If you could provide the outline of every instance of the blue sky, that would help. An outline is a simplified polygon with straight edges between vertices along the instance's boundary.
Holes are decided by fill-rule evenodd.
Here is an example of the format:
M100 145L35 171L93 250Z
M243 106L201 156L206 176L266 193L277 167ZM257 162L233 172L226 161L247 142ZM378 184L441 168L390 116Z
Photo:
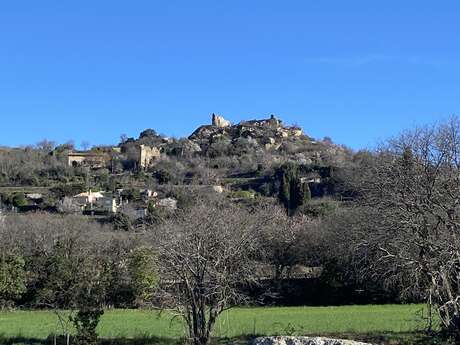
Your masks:
M187 136L199 125L209 122L211 113L216 112L235 122L245 119L260 118L275 114L288 123L301 125L307 133L316 138L330 136L337 142L359 149L414 125L433 122L460 113L460 23L458 19L460 3L453 1L316 1L227 0L212 1L98 0L86 1L15 0L1 2L0 10L0 145L32 144L44 138L61 142L73 139L77 144L84 140L94 144L117 143L120 135L137 136L142 129L151 128L170 136Z

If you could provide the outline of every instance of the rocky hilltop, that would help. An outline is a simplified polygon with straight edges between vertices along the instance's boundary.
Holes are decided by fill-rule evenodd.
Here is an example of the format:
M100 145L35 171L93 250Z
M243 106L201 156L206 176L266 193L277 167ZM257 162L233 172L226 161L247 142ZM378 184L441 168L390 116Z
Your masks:
M292 138L297 138L310 141L310 138L304 135L302 129L296 126L285 127L282 121L278 119L273 115L268 119L243 121L236 125L232 124L219 115L212 114L212 124L199 127L188 139L204 144L208 144L220 140L236 140L240 138L244 138L257 141L261 145L268 149L271 148L279 148L283 139Z
M233 124L221 116L212 113L212 121L210 125L204 125L195 130L189 137L189 146L192 142L195 148L199 146L201 152L214 152L218 148L222 149L224 146L230 154L241 151L240 148L243 147L248 151L256 152L261 151L267 151L273 154L291 158L304 164L317 163L325 159L332 159L337 162L341 161L345 153L343 148L330 142L314 140L303 132L302 128L298 126L289 126L284 124L283 121L272 115L268 119L245 120L237 124Z
M299 126L291 125L286 125L279 119L273 115L265 119L245 120L235 124L216 114L212 114L211 124L198 127L188 138L175 139L160 135L153 129L145 129L137 139L124 137L117 147L96 147L88 151L78 151L66 149L68 165L73 166L85 166L96 169L109 168L113 171L123 171L133 169L147 170L157 166L159 162L174 157L191 160L200 158L211 159L221 159L216 166L222 166L222 160L227 159L226 165L237 167L245 164L237 162L230 163L230 160L242 160L264 165L278 165L289 161L304 165L339 165L346 160L347 151L342 147L334 144L329 140L316 140L305 134Z

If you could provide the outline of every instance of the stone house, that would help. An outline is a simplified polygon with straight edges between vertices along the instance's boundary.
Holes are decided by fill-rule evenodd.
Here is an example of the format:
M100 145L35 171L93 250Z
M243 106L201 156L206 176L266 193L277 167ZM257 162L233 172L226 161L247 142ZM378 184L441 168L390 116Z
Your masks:
M43 202L44 196L40 193L26 193L25 196L27 200L34 204L38 204L42 202Z
M177 208L178 201L176 199L172 198L159 199L155 206L158 207L164 208L168 210L176 210Z
M307 183L309 184L314 183L318 184L322 182L322 178L320 174L317 172L311 172L305 175L306 176L301 177L301 183Z
M86 208L97 209L111 213L116 213L118 209L118 204L116 199L110 193L96 192L89 191L87 192L81 193L73 197L74 201L82 208L82 210Z
M75 201L81 205L95 204L97 200L104 197L102 193L100 192L93 192L90 190L89 192L85 192L78 194L73 197Z
M127 152L122 152L122 148L118 147L106 148L94 149L90 151L69 151L67 155L68 157L68 165L75 167L83 166L84 167L88 167L92 169L111 168L113 160L121 154ZM140 169L145 169L151 166L155 160L161 156L161 152L158 148L145 145L136 146L136 154L135 158L137 165Z
M68 151L68 165L74 167L83 166L88 167L92 169L97 169L109 167L112 159L111 155L107 152L103 151Z
M282 126L282 121L278 119L273 115L268 119L256 120L244 121L240 122L239 126L248 127L263 127L274 128L278 128Z

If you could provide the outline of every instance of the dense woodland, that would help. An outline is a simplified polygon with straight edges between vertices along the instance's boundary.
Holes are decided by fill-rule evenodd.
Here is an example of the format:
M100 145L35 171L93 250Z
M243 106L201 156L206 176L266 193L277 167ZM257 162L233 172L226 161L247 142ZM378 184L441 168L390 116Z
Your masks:
M69 325L76 326L78 344L93 344L96 338L95 328L104 308L161 308L175 311L185 319L191 339L195 345L207 345L214 324L220 313L234 305L337 305L341 304L427 302L432 314L426 315L428 328L437 329L436 319L446 334L460 336L460 119L453 118L443 123L410 130L383 143L373 150L356 152L333 143L329 138L315 140L307 136L276 136L277 127L257 127L256 131L244 132L245 126L232 126L227 131L206 126L187 139L166 138L151 130L143 131L138 139L121 137L122 154L108 168L96 169L69 166L66 157L73 143L59 145L45 140L34 146L17 149L0 148L0 189L3 211L0 217L0 302L3 308L42 308L73 311L69 320L63 316L63 333L68 333ZM148 214L139 220L124 212L103 216L85 216L66 206L65 199L85 190L123 191L124 197L135 202L141 200L139 188L148 188L178 201L177 209L163 209L147 203ZM142 144L160 147L162 155L151 167L139 170L134 161L134 147ZM42 193L44 198L31 210L26 194L35 191ZM217 192L207 186L221 186L223 191Z

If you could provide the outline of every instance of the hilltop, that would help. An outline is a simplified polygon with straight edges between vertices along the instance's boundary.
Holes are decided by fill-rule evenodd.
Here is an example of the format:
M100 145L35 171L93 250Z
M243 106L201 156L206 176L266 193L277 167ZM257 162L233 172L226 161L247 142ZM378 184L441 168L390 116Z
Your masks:
M211 124L203 125L198 128L187 138L176 140L166 137L159 136L154 130L150 129L143 131L137 140L132 139L128 141L146 145L150 145L160 148L162 152L182 155L187 154L194 154L214 158L220 156L237 156L248 154L270 153L282 160L290 159L303 164L320 164L324 162L339 164L346 159L347 150L341 146L333 144L331 140L318 141L310 137L298 126L287 126L281 120L272 115L267 119L244 120L237 124L233 124L221 116L212 113Z

